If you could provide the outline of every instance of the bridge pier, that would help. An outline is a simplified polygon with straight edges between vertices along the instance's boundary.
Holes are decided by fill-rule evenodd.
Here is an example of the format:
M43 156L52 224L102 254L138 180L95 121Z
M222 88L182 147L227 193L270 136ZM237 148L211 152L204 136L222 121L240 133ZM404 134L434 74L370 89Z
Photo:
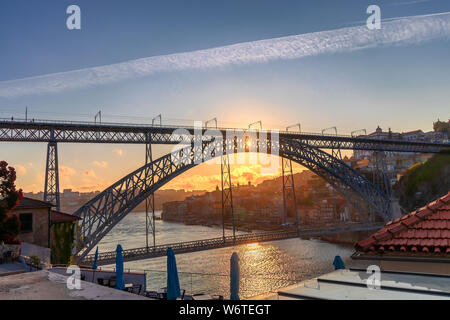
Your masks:
M287 204L288 200L291 200L293 204L294 213L296 217L296 226L297 232L299 229L299 220L296 200L295 187L294 178L292 168L292 161L289 159L281 158L282 162L282 172L283 194L283 223L287 222Z
M60 200L59 177L58 154L57 142L53 141L50 141L47 146L46 172L45 175L44 198L43 200L54 204L59 212L60 210ZM51 135L54 138L54 134L52 130Z
M155 212L154 193L152 192L150 196L147 197L145 201L146 215L146 247L148 251L149 245L149 231L151 231L153 239L153 246L156 247L156 241L155 216ZM152 155L152 151L151 134L147 132L147 142L145 146L146 147L145 160L146 165L153 162ZM147 175L150 174L151 176L151 183L154 184L154 177L153 166L151 166L151 172L147 171ZM149 210L151 210L151 216L149 211ZM148 176L145 177L148 179Z
M390 215L389 219L393 219L393 215L391 201L390 199L392 195L392 190L389 173L387 173L386 156L386 152L382 151L374 151L373 156L375 160L375 166L373 169L373 183L383 192L389 197L388 206L390 207L386 210Z
M229 160L229 156L225 148L225 153L221 158L221 180L222 198L221 196L222 204L222 219L223 233L223 237L224 243L226 238L225 229L225 216L230 215L232 220L233 234L233 239L235 239L235 226L234 211L232 197L232 191L231 176Z

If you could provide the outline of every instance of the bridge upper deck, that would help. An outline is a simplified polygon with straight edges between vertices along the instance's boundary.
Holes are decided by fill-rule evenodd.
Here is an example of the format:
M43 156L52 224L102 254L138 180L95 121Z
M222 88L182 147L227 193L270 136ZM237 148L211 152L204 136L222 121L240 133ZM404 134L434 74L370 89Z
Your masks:
M112 143L135 144L145 144L151 141L152 144L183 144L181 134L175 131L182 129L186 133L193 135L199 129L191 126L108 123L99 123L75 121L30 120L19 119L15 120L7 119L0 119L0 141L9 142L51 142L49 141L68 143ZM367 136L356 136L286 131L277 131L280 138L295 139L316 147L330 149L367 150L402 152L436 153L450 148L450 143L434 143L419 141L377 139ZM258 135L266 134L270 140L272 130L245 129L238 128L217 128L225 138L230 131L253 133ZM201 128L203 134L208 128Z

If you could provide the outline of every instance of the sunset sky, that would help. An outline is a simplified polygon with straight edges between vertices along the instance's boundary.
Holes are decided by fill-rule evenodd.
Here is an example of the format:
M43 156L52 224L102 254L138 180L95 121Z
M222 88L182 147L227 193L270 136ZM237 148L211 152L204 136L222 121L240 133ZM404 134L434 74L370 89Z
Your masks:
M348 134L354 130L365 128L371 133L377 126L399 132L419 129L431 131L433 121L449 119L450 81L450 45L448 27L450 20L450 2L446 0L345 0L299 0L155 1L54 0L50 1L16 1L0 1L0 118L22 118L28 106L28 118L93 121L96 113L101 109L103 122L149 123L154 116L161 114L163 123L193 125L193 121L218 118L220 126L245 127L251 122L262 120L264 128L282 128L300 121L303 131L319 132L324 128L336 126L340 133ZM117 145L59 144L61 187L84 191L101 190L144 163L145 148L141 145ZM18 175L17 185L27 192L43 191L46 144L1 143L0 158L16 168ZM220 167L204 164L186 173L170 183L165 188L212 189L220 182ZM377 42L364 44L364 38L358 38L368 16L365 9L375 2L381 7L383 37L374 36ZM232 167L233 183L260 182L267 177L261 176L258 164ZM82 30L66 29L66 6L75 3L80 6L82 14ZM413 37L398 42L390 31L409 27L414 33ZM281 43L287 45L272 55L258 55L261 46L274 48ZM171 148L158 146L155 150L155 157L166 154ZM228 45L238 44L239 51L233 56ZM333 34L332 42L322 40ZM414 17L404 21L393 18ZM278 42L269 39L284 38Z

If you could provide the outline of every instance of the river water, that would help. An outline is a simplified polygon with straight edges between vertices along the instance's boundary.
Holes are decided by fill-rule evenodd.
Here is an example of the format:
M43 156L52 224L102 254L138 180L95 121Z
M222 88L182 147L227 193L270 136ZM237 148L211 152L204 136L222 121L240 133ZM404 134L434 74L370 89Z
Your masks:
M219 294L229 298L229 261L233 252L237 252L240 259L241 286L240 291L241 299L271 291L300 281L309 279L334 270L332 263L335 256L340 255L346 264L356 265L349 257L353 252L353 247L328 243L320 240L287 239L269 242L258 243L176 255L181 289L185 289L187 293L198 293ZM99 245L99 252L115 250L118 243L122 244L123 250L145 246L145 212L134 212L129 214L103 238ZM156 220L156 244L164 244L220 237L222 236L222 229L217 227L196 226ZM166 257L161 257L137 261L125 262L125 268L137 271L145 271L147 275L147 290L157 290L166 286ZM115 265L103 266L108 269ZM231 235L231 231L227 229L227 235ZM153 239L150 237L150 246ZM157 217L161 212L156 212Z

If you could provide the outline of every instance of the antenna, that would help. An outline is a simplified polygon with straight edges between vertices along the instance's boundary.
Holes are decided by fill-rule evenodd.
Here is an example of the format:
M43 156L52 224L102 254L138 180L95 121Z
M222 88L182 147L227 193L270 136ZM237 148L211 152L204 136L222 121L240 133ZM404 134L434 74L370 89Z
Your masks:
M155 120L159 119L159 125L162 126L162 117L160 113L158 116L157 116L152 119L152 126L154 126Z
M337 128L335 127L331 127L329 128L323 129L322 131L322 135L324 135L324 132L330 130L334 130L335 132L336 137L338 135L337 130Z
M217 119L215 116L214 118L209 120L205 122L205 127L207 128L209 123L214 122L215 122L215 126L217 130L218 125L217 123Z
M255 122L254 122L248 125L248 129L251 129L252 126L258 124L259 124L260 128L261 131L262 129L262 123L261 121L257 121Z
M298 125L299 131L297 132L301 132L301 125L302 124L299 123L286 127L286 131L289 131L290 128L297 127Z

